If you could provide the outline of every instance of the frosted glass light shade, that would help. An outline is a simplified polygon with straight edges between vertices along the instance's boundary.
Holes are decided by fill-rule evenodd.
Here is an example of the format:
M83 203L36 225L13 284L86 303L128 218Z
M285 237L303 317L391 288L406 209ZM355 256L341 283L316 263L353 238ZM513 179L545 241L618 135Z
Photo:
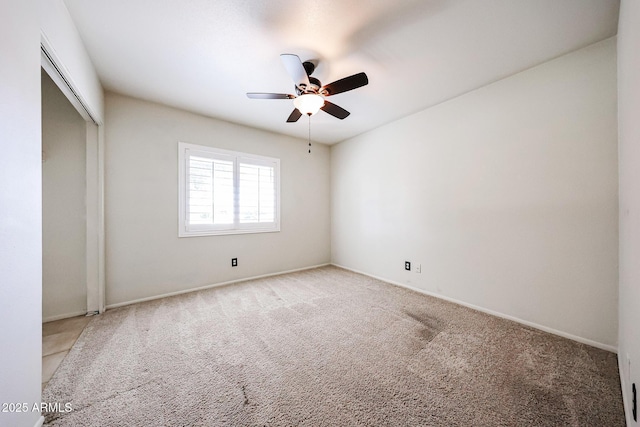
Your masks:
M309 115L314 115L324 104L324 100L321 95L313 94L304 94L299 96L293 100L294 105L302 114Z

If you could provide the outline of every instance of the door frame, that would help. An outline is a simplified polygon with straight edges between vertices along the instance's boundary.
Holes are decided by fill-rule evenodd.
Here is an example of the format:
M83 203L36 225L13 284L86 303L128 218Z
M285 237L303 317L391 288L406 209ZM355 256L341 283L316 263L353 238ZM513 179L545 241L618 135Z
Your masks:
M87 298L87 314L98 314L105 312L105 253L104 198L104 125L88 107L88 103L73 85L69 73L60 61L45 35L41 33L41 66L47 73L86 122L86 191L85 195L86 207L86 276Z

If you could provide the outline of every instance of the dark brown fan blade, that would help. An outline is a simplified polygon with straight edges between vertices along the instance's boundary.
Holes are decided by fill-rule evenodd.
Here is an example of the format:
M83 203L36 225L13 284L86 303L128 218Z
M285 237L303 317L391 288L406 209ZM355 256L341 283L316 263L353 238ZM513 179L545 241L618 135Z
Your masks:
M296 97L293 95L286 94L266 93L247 93L247 97L249 98L256 99L293 99Z
M331 115L342 120L349 116L350 112L337 105L325 100L324 104L321 108L322 110Z
M303 65L300 59L297 55L289 54L281 54L280 56L283 63L288 73L291 77L297 87L303 91L310 86L309 78Z
M290 115L286 121L290 123L297 122L300 117L302 116L302 113L296 108L295 108Z
M329 96L348 91L361 87L368 84L368 79L365 73L363 72L335 81L326 85L322 87L321 92L324 96Z

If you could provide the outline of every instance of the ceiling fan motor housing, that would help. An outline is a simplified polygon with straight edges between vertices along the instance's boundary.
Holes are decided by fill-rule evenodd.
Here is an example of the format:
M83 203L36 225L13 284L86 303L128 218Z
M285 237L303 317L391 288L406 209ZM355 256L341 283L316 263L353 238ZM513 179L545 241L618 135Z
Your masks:
M310 85L308 87L304 87L304 86L300 88L297 86L295 87L297 95L301 95L307 93L319 94L320 93L320 89L322 86L321 82L316 78L310 76L308 77Z

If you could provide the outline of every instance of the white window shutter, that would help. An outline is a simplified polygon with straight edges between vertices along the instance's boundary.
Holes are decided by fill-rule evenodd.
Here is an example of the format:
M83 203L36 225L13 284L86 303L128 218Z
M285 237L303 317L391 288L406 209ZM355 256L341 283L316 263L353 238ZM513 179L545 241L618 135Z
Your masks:
M258 156L184 143L179 143L179 174L180 188L179 193L180 219L179 236L184 237L222 234L267 232L280 231L279 206L279 159Z

